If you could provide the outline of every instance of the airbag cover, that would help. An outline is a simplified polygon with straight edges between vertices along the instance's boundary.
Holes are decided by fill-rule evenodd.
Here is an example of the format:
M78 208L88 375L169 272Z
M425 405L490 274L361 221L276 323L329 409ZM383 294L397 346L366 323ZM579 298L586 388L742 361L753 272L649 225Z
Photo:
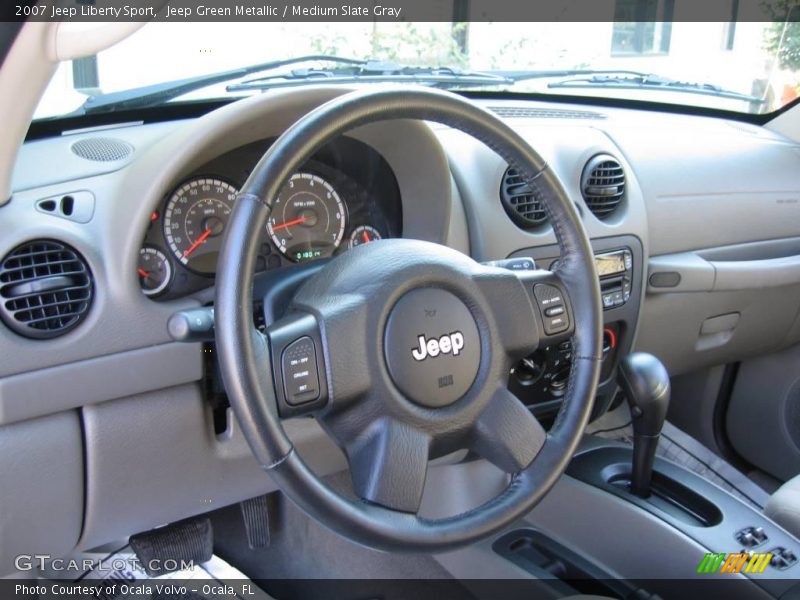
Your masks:
M416 288L401 297L393 308L387 322L384 339L384 349L387 365L393 381L405 396L418 404L432 408L438 408L452 404L464 395L475 380L479 367L481 355L481 342L477 326L471 312L463 302L451 292L435 288Z

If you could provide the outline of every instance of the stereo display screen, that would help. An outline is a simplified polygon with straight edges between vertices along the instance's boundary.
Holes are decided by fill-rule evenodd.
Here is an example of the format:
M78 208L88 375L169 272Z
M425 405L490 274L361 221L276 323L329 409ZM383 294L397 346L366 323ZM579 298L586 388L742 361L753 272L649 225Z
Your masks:
M621 273L625 271L624 253L620 252L613 253L595 256L596 267L598 272L599 277Z

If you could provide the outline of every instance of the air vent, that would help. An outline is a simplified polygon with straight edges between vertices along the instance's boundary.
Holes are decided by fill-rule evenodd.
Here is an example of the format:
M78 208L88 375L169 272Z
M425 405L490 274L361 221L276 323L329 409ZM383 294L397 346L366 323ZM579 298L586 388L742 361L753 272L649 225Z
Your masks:
M582 194L589 210L599 219L605 219L615 211L624 197L626 184L624 171L620 163L613 157L609 155L598 155L591 159L584 168L581 183Z
M132 146L126 142L114 138L98 137L91 137L79 140L72 144L71 148L72 152L78 156L87 160L102 162L109 162L121 160L129 156L133 150Z
M92 300L93 290L91 274L82 256L65 244L50 240L37 240L19 246L6 256L0 264L0 317L7 326L17 333L26 337L42 339L59 336L74 328L86 315Z
M492 106L488 108L500 117L507 118L532 119L605 119L606 115L594 111L590 111L559 109L551 109L524 107L498 106Z
M547 221L547 215L538 189L526 183L516 169L509 168L504 172L500 193L502 203L510 218L519 226L523 228L531 228L539 226Z

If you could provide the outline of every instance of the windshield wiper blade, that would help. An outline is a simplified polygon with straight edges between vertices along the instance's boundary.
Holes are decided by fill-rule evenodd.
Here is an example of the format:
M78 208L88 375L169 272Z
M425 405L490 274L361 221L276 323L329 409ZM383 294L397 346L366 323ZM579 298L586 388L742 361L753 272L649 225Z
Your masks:
M574 89L610 88L619 89L648 89L706 95L760 104L764 103L763 99L755 96L725 89L718 86L706 83L686 82L646 73L615 71L608 72L600 71L587 73L585 77L578 77L549 83L547 88Z
M88 114L140 108L160 104L193 91L219 83L222 83L257 73L287 66L309 62L328 62L340 64L355 65L364 64L368 61L337 56L321 55L308 55L299 57L256 64L230 70L195 77L172 81L89 97L83 105L77 110L77 114Z
M328 69L295 69L282 73L256 78L227 86L226 90L231 92L270 89L318 82L327 84L395 82L400 83L420 83L439 87L508 85L514 83L513 79L495 73L463 70L447 67L412 67L377 61L366 61L358 65Z

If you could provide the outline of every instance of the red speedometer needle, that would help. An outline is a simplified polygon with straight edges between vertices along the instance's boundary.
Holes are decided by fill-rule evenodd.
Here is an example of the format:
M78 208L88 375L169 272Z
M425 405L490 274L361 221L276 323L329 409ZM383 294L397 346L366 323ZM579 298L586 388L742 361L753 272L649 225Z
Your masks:
M211 235L212 231L211 229L206 229L202 235L184 252L183 257L186 258L191 254Z
M288 228L306 221L306 217L304 216L272 227L273 232L284 228Z
M141 268L138 268L137 271L140 276L144 278L147 278L149 275L149 273L145 270Z
M365 231L362 232L362 237L365 243L369 243L370 241L370 239L368 233Z

